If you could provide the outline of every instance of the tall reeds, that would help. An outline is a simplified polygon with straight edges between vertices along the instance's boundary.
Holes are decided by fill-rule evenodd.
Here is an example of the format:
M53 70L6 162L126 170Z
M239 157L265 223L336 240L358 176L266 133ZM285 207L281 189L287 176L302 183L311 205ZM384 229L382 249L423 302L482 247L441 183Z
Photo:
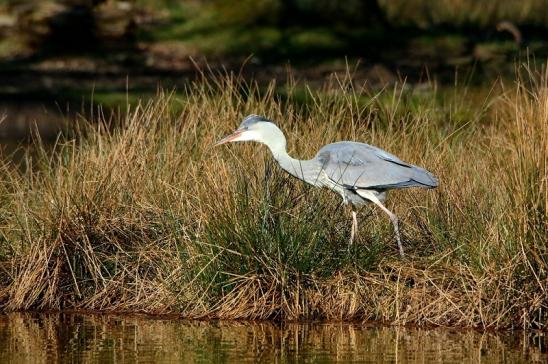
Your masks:
M515 85L498 85L490 95L477 96L462 88L451 92L423 91L400 87L375 94L355 86L349 77L335 78L321 90L302 93L291 83L283 99L277 96L275 83L264 90L231 76L198 81L178 95L164 94L132 107L126 116L81 123L72 137L61 139L51 151L28 155L25 169L2 165L0 221L0 301L5 311L62 308L178 314L188 317L295 320L308 319L347 320L381 320L398 324L445 325L488 327L546 327L548 307L548 253L546 241L546 173L548 100L546 72L530 72L531 84L522 77ZM359 241L349 248L350 216L337 195L312 188L284 174L271 159L266 149L257 145L235 145L212 149L213 142L236 127L241 118L250 113L263 114L277 121L288 137L290 153L303 159L312 157L320 146L338 140L359 140L382 147L408 161L425 167L440 177L440 187L435 191L413 190L390 193L389 204L401 217L407 258L399 259L390 223L380 211L366 207L361 211Z

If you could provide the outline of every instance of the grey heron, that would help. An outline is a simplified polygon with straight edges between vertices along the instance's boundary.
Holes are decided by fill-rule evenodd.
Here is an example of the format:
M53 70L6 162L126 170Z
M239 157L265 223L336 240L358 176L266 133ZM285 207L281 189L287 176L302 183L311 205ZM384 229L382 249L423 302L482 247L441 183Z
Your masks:
M301 160L295 159L288 155L286 148L286 139L282 131L270 120L258 115L248 115L241 123L236 131L214 144L219 145L230 142L245 141L255 141L266 145L270 150L274 158L284 170L293 176L317 187L325 187L341 195L344 204L352 203L352 224L350 241L351 245L358 229L357 214L354 208L372 202L387 214L393 224L400 254L404 255L398 224L398 217L383 205L388 190L413 187L434 188L438 186L438 180L432 173L420 167L405 162L393 155L377 147L360 142L344 141L329 144L321 148L313 159L307 160Z

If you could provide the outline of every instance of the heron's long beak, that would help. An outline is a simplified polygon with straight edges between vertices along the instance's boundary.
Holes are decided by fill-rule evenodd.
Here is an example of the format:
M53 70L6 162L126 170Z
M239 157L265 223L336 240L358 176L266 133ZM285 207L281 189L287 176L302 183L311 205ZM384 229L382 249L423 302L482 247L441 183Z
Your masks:
M222 139L215 143L213 146L218 146L232 141L238 137L243 133L243 130L236 130L236 131Z

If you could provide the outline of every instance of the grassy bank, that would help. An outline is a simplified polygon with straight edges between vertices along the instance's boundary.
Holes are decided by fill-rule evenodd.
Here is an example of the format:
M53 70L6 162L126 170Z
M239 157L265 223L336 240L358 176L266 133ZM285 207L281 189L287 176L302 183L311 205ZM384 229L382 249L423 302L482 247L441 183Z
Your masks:
M3 310L76 309L178 313L187 317L296 320L309 319L350 320L380 320L401 324L546 328L548 305L548 250L546 242L546 159L548 107L547 74L531 72L517 84L499 84L487 95L474 95L460 88L448 93L397 88L374 94L353 87L349 79L335 79L321 90L297 97L290 87L283 101L274 96L275 85L265 92L231 77L192 84L180 99L163 94L134 108L126 117L81 126L74 138L61 139L54 151L27 158L26 168L3 165L0 189L0 300ZM210 148L212 143L236 127L240 119L249 113L263 114L277 121L288 137L290 154L309 159L321 145L337 140L358 140L377 145L440 176L440 187L434 191L414 190L393 192L387 204L400 215L407 257L399 259L390 223L381 211L365 207L361 213L359 240L349 250L350 212L340 205L340 198L327 191L312 189L286 175L272 162L264 146L244 145Z

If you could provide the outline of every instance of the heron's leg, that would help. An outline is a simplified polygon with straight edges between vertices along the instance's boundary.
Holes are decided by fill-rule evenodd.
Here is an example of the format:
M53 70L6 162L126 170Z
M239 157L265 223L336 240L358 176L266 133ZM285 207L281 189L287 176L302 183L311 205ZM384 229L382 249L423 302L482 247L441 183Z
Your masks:
M352 210L352 224L350 241L350 245L352 245L354 239L357 234L358 230L358 226L357 215L356 211Z
M389 217L394 227L397 242L400 254L403 258L404 254L403 247L401 241L401 237L400 237L398 220L397 216L385 207L381 202L375 195L375 194L369 191L361 190L357 192L363 197L368 199L374 203L382 209Z
M375 204L381 208L385 213L387 213L390 219L393 224L400 255L403 257L404 253L399 230L399 225L397 216L389 210L375 197L375 200L372 200Z

